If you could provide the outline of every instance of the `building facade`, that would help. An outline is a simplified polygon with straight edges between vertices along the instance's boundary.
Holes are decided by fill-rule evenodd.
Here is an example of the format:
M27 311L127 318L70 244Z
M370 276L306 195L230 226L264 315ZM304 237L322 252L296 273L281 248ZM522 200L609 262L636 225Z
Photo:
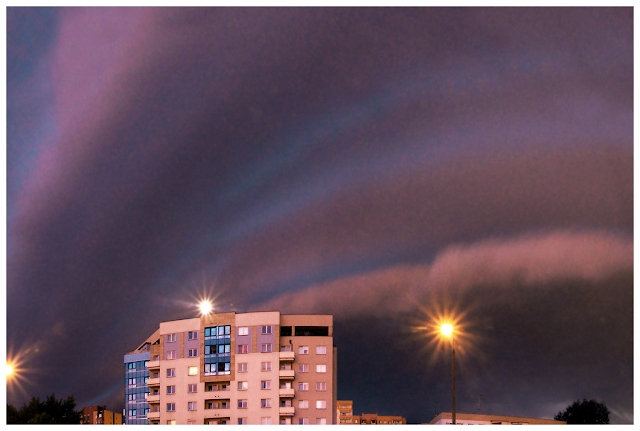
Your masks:
M400 416L383 416L376 414L378 413L372 414L363 413L360 415L353 415L353 401L349 400L344 400L342 401L337 401L337 412L336 423L342 425L367 425L365 424L395 425L406 424L406 419Z
M93 405L95 406L87 406L82 409L82 415L81 424L97 424L118 425L122 425L122 414L115 412L107 410L105 406Z
M232 313L208 314L195 318L160 323L160 328L135 351L125 355L125 370L137 369L127 380L125 418L125 423L131 423L176 424L333 424L336 418L337 370L337 357L333 342L333 317L328 315L282 315L278 312ZM128 406L137 405L139 392L145 399L135 411ZM127 397L134 392L137 399L132 400ZM142 364L139 377L137 370Z
M558 424L556 425L566 424L566 422L547 419L542 419L521 417L494 415L456 413L456 424L465 425L524 425L526 424L539 425ZM434 417L429 424L442 425L452 424L452 412L443 412Z

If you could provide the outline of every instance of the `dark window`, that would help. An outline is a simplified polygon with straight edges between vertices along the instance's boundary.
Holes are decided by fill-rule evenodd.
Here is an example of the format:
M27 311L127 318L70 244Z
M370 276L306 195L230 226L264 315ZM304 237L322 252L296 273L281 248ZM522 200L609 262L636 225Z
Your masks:
M290 326L281 326L280 329L280 336L291 336L292 334L292 327Z
M329 331L327 326L295 326L295 336L328 336Z

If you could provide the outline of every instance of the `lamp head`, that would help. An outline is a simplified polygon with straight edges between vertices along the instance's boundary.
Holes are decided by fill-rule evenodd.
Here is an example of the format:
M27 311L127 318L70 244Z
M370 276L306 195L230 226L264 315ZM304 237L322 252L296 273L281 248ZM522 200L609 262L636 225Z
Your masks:
M442 325L440 329L443 335L447 336L448 337L452 334L453 330L453 329L452 325L447 323L447 324Z

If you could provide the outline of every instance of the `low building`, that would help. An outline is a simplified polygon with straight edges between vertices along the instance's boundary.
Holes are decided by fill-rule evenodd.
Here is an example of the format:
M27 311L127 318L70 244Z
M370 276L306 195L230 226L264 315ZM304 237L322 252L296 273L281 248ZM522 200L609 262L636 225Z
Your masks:
M566 424L566 422L548 419L542 419L522 417L495 415L474 414L460 413L456 413L456 424L467 425L523 425L527 424L538 425ZM443 412L434 417L430 422L430 424L437 425L443 425L452 424L452 412Z
M82 415L81 424L99 424L118 425L122 425L122 415L123 414L107 410L106 410L105 406L93 405L95 406L87 406L82 409Z
M406 424L406 419L400 416L383 416L376 414L378 413L372 414L363 413L358 416L353 415L353 401L347 400L337 401L337 414L336 423L342 425L348 425L355 424L359 425L370 424L395 425L402 424Z

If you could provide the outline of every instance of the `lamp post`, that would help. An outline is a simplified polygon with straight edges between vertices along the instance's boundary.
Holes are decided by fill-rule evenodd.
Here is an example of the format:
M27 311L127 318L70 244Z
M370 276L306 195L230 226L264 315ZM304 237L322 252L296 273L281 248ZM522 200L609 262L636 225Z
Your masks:
M456 406L455 383L455 352L453 334L453 328L451 324L445 324L441 326L441 331L446 337L450 338L451 346L452 368L452 424L455 425L456 423Z

